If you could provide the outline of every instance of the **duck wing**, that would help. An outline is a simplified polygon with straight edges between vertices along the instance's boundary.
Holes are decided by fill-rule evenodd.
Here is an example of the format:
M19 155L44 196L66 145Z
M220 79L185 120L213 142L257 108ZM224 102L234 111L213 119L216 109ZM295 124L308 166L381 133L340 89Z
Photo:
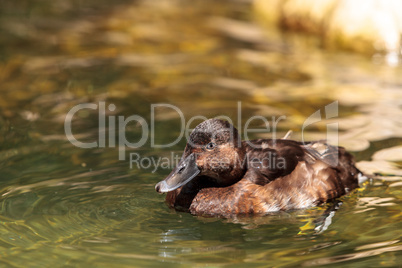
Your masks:
M296 172L301 182L306 175L298 169L298 165L304 163L310 172L317 174L325 170L330 173L334 173L333 180L339 181L343 184L346 191L356 188L358 185L358 179L363 173L355 167L354 157L342 147L332 146L322 141L316 141L304 143L296 141L282 139L274 140L258 139L260 140L246 141L244 145L246 149L248 169L251 175L246 178L257 185L264 185L279 178L281 178Z
M299 142L288 140L274 140L258 139L260 140L244 141L243 145L246 150L248 171L252 171L253 176L248 176L248 179L259 185L264 185L276 179L287 175L293 172L300 161L314 161L314 157L306 155L306 151Z
M316 141L303 144L303 146L306 150L306 155L312 158L313 162L319 161L325 163L335 171L336 171L337 178L341 181L344 186L346 192L358 187L359 180L366 177L355 165L355 161L352 155L345 150L345 148L336 146L329 145L322 141Z

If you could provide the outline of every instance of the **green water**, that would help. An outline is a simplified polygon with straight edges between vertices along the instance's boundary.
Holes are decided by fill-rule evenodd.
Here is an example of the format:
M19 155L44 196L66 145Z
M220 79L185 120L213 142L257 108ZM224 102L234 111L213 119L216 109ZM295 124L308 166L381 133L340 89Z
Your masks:
M400 267L402 260L402 171L401 167L402 99L402 67L386 67L378 54L375 59L341 52L323 52L314 39L264 29L256 20L251 5L245 1L194 1L119 1L112 4L101 1L43 1L3 2L0 7L0 265L6 267L142 267L146 266L181 267L278 267L313 266ZM280 136L290 129L294 131L293 138L300 139L302 126L307 117L334 101L339 101L339 142L354 153L362 170L377 173L376 177L351 194L342 198L340 203L302 211L285 212L264 217L229 219L213 219L196 217L168 209L164 202L164 196L155 192L154 185L169 173L170 168L157 168L150 162L143 162L144 166L130 165L130 152L150 161L180 155L186 143L184 138L169 148L154 148L151 143L168 144L180 135L181 122L178 112L168 108L155 108L154 133L150 133L144 145L137 148L124 148L124 160L119 160L119 137L109 140L111 117L118 127L119 117L142 116L151 131L152 104L171 104L181 110L186 124L194 116L230 116L235 124L244 125L250 116L261 115L267 118L286 116L277 125ZM75 106L84 103L97 104L97 109L82 109L73 116L72 133L80 142L105 142L105 147L81 148L73 145L66 137L64 126L66 115ZM326 132L326 124L333 122L325 120L308 128L304 135L311 139L322 139ZM131 143L139 141L144 131L136 123L129 123L123 133ZM106 104L105 139L99 139L99 106ZM249 137L270 137L270 134L255 133ZM108 110L109 104L115 104L116 110ZM257 119L250 126L261 127ZM201 119L190 124L193 128ZM397 148L389 153L388 148Z

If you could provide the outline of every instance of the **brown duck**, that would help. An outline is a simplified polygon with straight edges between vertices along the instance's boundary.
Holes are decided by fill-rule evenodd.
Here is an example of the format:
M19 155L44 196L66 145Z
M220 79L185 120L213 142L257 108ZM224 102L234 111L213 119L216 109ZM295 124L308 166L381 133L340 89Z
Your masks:
M353 158L344 148L331 146L322 142L311 142L305 143L284 139L263 139L248 141L240 141L238 132L232 125L225 121L217 119L210 119L201 123L192 131L181 159L176 168L162 181L155 186L156 191L162 193L167 192L166 201L169 206L181 211L187 211L195 215L231 217L237 215L250 215L257 214L261 215L282 210L302 209L318 205L342 196L358 186L358 179L363 175L355 166Z

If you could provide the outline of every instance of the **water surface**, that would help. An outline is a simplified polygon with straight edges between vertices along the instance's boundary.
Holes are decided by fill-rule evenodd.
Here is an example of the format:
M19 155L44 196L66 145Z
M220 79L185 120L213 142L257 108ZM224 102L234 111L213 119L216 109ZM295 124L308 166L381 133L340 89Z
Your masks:
M1 2L0 17L0 192L1 196L0 231L0 264L11 267L34 266L160 267L217 266L244 267L280 267L326 265L346 265L360 267L396 267L402 263L401 221L402 217L402 152L402 68L385 66L381 54L374 57L321 50L317 41L307 37L281 33L260 26L248 1L221 2L207 1L122 1L111 4L104 1L26 1L22 3ZM339 122L339 142L354 153L362 170L377 175L337 203L307 210L286 212L255 218L217 219L202 218L169 210L163 201L165 197L155 192L154 185L169 173L170 168L155 168L151 161L162 157L169 159L180 154L186 143L184 138L170 148L153 148L151 141L160 144L170 143L180 135L181 122L178 112L165 107L155 109L155 131L139 148L125 148L124 160L119 160L118 137L109 141L110 118L115 118L117 127L119 116L141 115L151 128L152 104L171 104L181 110L186 123L195 115L210 117L226 115L242 127L251 116L262 115L270 121L285 116L278 124L278 136L293 130L293 138L300 139L302 126L308 116L336 100L339 104L338 116L309 126L305 133L307 139L325 138L327 124ZM98 109L84 109L75 114L72 121L72 132L79 141L104 143L105 147L84 149L74 146L66 137L64 126L67 113L75 106L84 103L96 104ZM124 133L130 142L137 142L144 132L137 124L128 124ZM105 112L105 139L99 139L99 108L105 103ZM151 163L148 168L130 163L130 152ZM272 133L253 133L250 137L271 137ZM261 122L254 120L250 126L261 127ZM201 119L189 125L193 128Z

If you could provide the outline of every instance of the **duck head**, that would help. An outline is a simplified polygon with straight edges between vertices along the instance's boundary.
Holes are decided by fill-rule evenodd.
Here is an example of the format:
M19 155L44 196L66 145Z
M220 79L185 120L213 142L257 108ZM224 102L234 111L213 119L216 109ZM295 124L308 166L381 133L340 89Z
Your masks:
M157 184L155 188L158 193L169 192L185 185L199 176L203 176L211 182L215 187L222 187L230 185L241 179L245 172L245 154L242 148L242 144L236 128L226 121L215 119L209 119L198 125L191 133L183 154L181 159L176 168L162 181Z

